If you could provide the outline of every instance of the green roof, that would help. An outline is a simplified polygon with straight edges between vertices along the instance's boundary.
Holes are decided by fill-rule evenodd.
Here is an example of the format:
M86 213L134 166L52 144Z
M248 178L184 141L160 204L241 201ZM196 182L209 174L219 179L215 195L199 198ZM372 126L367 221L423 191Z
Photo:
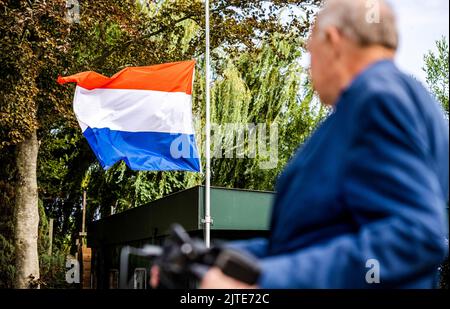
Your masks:
M102 245L117 244L146 239L160 237L167 235L171 224L176 222L180 224L189 232L202 230L204 226L201 221L204 216L204 186L197 186L175 193L149 203L105 218L91 223L88 227L88 245L93 248ZM211 187L211 215L213 219L212 230L226 230L267 231L269 227L269 220L274 192Z

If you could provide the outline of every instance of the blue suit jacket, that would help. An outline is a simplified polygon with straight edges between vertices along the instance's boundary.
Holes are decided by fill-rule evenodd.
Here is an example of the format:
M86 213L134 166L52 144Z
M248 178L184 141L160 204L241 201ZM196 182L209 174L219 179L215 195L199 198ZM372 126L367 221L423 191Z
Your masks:
M271 233L269 239L255 239L231 243L233 247L245 250L260 258L263 271L258 284L264 288L431 288L436 282L437 269L448 249L445 239L448 229L446 211L449 183L449 141L448 124L435 101L419 83L399 71L391 61L381 61L372 65L359 75L341 95L333 112L297 152L279 178L276 188L277 193L273 207L270 229ZM374 279L379 265L379 283L368 283L365 276Z

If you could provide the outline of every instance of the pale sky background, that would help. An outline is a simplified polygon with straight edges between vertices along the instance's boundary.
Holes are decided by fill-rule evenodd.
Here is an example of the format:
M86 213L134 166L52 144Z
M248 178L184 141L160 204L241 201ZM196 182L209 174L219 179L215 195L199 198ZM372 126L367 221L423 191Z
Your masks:
M421 69L424 65L424 55L430 50L436 51L435 41L444 36L449 40L449 0L387 0L391 5L396 13L400 39L400 44L396 59L396 63L403 71L412 75L424 84L426 84L426 73ZM309 55L305 54L301 62L305 66L309 66ZM294 9L296 13L302 16L302 12Z
M436 51L435 45L435 41L444 36L449 39L449 0L389 0L397 15L397 19L400 37L400 46L396 60L399 67L406 72L411 74L419 80L425 83L426 74L422 69L424 64L423 57L429 50Z

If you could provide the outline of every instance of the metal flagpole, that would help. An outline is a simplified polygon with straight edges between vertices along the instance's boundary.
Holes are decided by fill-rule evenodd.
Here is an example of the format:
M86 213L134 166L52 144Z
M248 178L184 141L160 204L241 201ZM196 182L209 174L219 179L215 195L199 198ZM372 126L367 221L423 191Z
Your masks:
M210 42L209 7L209 0L205 0L205 23L206 27L205 31L206 43L205 61L206 73L206 136L205 154L206 158L206 165L205 198L205 216L204 220L205 226L205 243L208 248L210 247L210 231L212 220L211 221L210 208L210 168Z

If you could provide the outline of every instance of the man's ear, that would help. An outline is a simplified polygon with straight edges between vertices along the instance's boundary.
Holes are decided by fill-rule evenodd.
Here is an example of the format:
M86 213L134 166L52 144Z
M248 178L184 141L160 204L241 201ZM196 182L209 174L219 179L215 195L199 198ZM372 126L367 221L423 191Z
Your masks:
M340 58L341 54L341 46L343 38L341 32L335 27L329 27L324 31L325 37L325 39L330 46L332 51L335 53L335 57L336 59Z

